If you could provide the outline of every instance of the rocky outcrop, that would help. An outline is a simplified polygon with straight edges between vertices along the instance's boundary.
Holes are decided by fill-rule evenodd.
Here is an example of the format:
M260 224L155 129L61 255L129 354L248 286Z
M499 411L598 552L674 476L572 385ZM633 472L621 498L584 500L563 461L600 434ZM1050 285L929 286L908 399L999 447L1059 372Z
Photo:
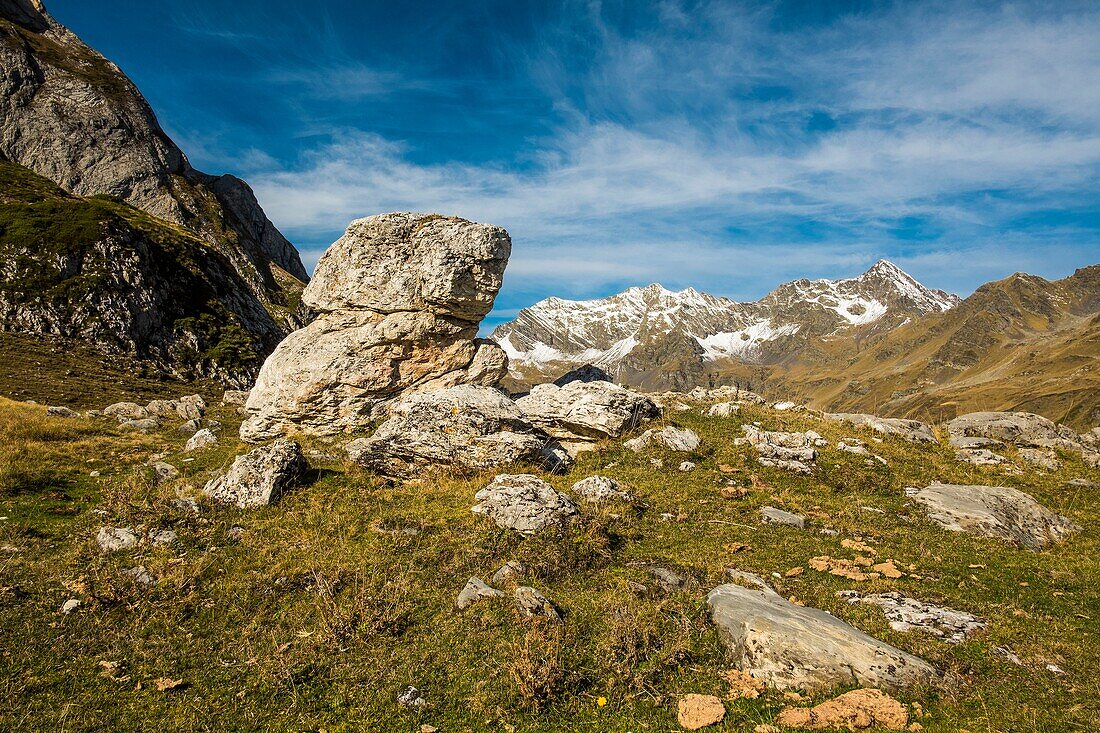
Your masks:
M951 420L948 424L951 445L963 449L1008 443L1021 448L1044 449L1060 448L1080 453L1084 461L1092 467L1100 467L1100 448L1091 434L1079 435L1072 429L1035 414L1024 412L980 412L966 414ZM1054 465L1049 460L1043 461L1034 460L1039 455L1031 450L1027 455L1021 454L1024 458L1047 466ZM1047 458L1054 459L1053 455L1047 453Z
M922 506L931 520L948 530L968 533L1008 541L1037 552L1081 529L1074 522L1041 506L1029 495L1014 488L973 485L954 485L934 483L923 489L907 488L906 493Z
M596 475L575 482L572 487L573 492L587 502L592 503L599 503L607 501L633 501L632 494L622 489L618 482L608 477Z
M49 15L38 0L5 0L0 7L0 64L7 72L0 79L0 153L79 196L110 195L157 217L187 228L226 254L254 294L263 298L279 292L275 268L303 282L308 277L295 249L268 220L246 183L231 176L211 176L192 169L183 153L164 132L142 94L122 72Z
M756 451L760 463L767 466L782 468L799 473L807 474L812 473L812 466L817 457L817 448L828 444L816 431L796 432L764 431L751 425L742 425L742 431L746 437L735 440L735 445L746 444L751 445Z
M269 353L295 321L294 304L307 275L295 250L269 221L246 184L231 176L213 177L194 170L178 147L163 132L144 98L119 69L54 20L35 0L5 0L0 6L0 153L3 199L11 206L0 232L0 329L85 340L105 354L127 354L153 363L178 377L213 376L241 386L254 378L263 354ZM34 230L33 242L19 235Z
M241 428L242 440L259 441L295 430L324 436L362 428L382 414L386 403L404 394L468 384L495 386L506 373L507 357L496 344L476 338L481 319L489 312L501 284L511 245L507 232L500 228L439 215L392 213L356 220L320 259L313 279L303 293L303 303L320 314L312 323L288 336L266 361L245 405L248 417Z
M237 457L228 472L208 482L203 492L217 500L236 505L241 508L252 508L276 503L286 490L297 484L308 467L300 445L293 440L281 439L269 445L263 446Z
M937 443L937 438L928 424L919 421L895 418L886 418L860 413L824 413L823 418L828 421L868 428L878 434L889 436L897 436L911 442Z
M530 423L511 400L498 390L484 386L464 385L445 389L408 395L390 406L390 417L369 438L353 440L346 448L353 463L385 476L404 479L430 466L450 466L477 470L521 462L545 465L552 469L565 458L556 454L554 442Z
M929 684L937 678L937 673L928 663L876 639L823 611L790 603L757 578L757 589L730 584L717 587L706 597L712 620L718 628L720 637L738 668L778 689L802 689L813 694L840 685L863 685L892 689Z
M600 440L619 437L640 424L659 415L661 411L649 397L605 381L572 381L560 386L553 384L542 384L533 388L529 395L517 399L516 404L533 423L567 445L576 444L591 444Z
M472 512L489 517L499 528L515 530L524 534L533 534L553 526L559 525L578 512L578 507L570 498L557 491L549 484L533 475L515 475L503 474L498 476L488 485L476 493L475 498L479 503L472 508Z

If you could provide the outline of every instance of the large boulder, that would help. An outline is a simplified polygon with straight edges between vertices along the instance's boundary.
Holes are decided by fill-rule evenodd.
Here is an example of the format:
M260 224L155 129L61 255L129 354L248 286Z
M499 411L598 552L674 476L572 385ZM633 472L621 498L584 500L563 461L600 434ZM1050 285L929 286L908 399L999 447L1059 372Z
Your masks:
M578 512L578 507L570 498L554 489L551 485L535 476L527 474L519 475L501 474L488 485L476 493L475 498L479 503L472 508L473 512L490 518L499 528L515 530L524 534L533 534L552 526L560 525Z
M706 597L712 620L718 628L720 637L739 669L778 689L802 689L812 694L840 685L863 685L894 690L933 682L938 674L927 662L876 639L824 611L790 603L757 578L758 588L749 588L734 584L721 585Z
M553 384L536 385L529 394L515 402L531 422L559 440L570 442L589 442L618 437L645 421L659 416L660 410L652 399L642 394L605 381L573 381L560 386Z
M430 465L445 465L477 470L521 462L546 464L552 469L559 460L553 455L554 442L530 423L512 400L493 387L462 385L429 392L413 393L390 405L390 418L368 438L351 441L346 448L353 462L382 475L397 478L408 477Z
M248 415L240 430L242 439L255 442L293 431L330 435L362 428L381 415L386 403L406 393L444 388L462 384L495 385L507 373L507 357L496 344L476 337L480 321L489 312L501 284L511 245L507 232L500 228L432 214L390 213L355 221L320 259L313 279L303 293L303 303L320 315L312 323L288 336L266 361L244 407Z
M1041 506L1029 495L1014 488L973 485L952 485L935 482L923 489L906 489L906 493L922 506L931 520L948 530L973 534L1012 542L1036 552L1080 529L1074 522Z
M937 443L937 439L930 426L920 421L896 418L884 418L869 414L855 413L824 413L823 418L828 421L868 428L878 434L890 436L897 436L911 442Z
M1027 447L1060 447L1073 450L1082 450L1082 443L1079 435L1072 430L1039 415L1023 412L975 412L956 417L948 423L948 432L953 441L965 438L982 438Z
M286 490L298 482L308 466L299 443L288 439L279 439L268 445L262 446L236 458L229 471L207 483L203 492L217 500L234 504L241 508L250 508L272 504L278 500Z

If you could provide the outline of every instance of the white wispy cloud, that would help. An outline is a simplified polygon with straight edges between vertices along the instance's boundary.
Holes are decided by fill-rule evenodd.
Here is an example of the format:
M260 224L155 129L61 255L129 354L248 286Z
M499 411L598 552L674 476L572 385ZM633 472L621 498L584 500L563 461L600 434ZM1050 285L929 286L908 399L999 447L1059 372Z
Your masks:
M562 121L551 135L534 138L511 159L425 162L407 142L356 129L327 129L324 140L289 166L256 155L243 167L275 223L299 239L335 237L352 218L390 210L432 210L506 226L516 245L506 286L517 291L586 295L625 281L694 284L735 296L756 296L785 276L848 273L886 253L932 283L965 290L1008 269L1063 270L1096 254L1096 231L1007 232L1013 219L1027 214L1100 204L1100 43L1100 6L1071 3L1046 13L1013 5L901 4L881 12L839 19L826 27L776 30L771 6L706 5L691 10L667 1L660 5L661 22L627 35L603 20L598 2L575 7L537 48L514 49L532 85L552 98ZM416 82L348 65L346 85L352 97ZM900 241L889 232L902 217L924 217L943 233L934 244ZM569 62L567 40L580 39L593 49L583 69ZM790 230L802 221L826 228L823 234L799 240ZM832 129L808 132L805 123L815 112L835 121Z

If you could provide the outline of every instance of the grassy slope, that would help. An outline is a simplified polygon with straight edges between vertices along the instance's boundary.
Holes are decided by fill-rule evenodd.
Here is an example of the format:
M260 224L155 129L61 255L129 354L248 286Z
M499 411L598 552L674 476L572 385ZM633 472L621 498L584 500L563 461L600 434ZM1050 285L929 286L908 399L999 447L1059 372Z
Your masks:
M583 523L562 535L520 539L469 513L474 493L488 477L429 479L418 485L390 487L337 461L319 461L310 482L273 507L247 512L210 505L197 517L171 507L171 497L192 490L236 455L233 414L214 414L226 424L223 445L184 464L178 435L128 436L109 424L47 419L41 409L0 400L0 517L0 701L0 728L27 730L155 729L188 730L416 730L422 722L450 731L675 731L675 697L686 692L724 693L718 674L728 666L701 600L731 566L770 575L822 554L851 558L840 540L860 537L921 576L859 584L814 572L774 581L781 593L822 608L949 671L956 684L943 693L916 693L927 714L919 720L927 731L1092 730L1100 721L1100 644L1097 640L1100 494L1061 487L1070 476L1100 477L1069 456L1058 474L1001 477L958 464L946 448L920 448L894 441L875 446L891 466L870 469L856 456L825 448L818 475L808 479L758 467L746 449L732 446L740 421L760 420L768 428L815 428L832 441L850 433L799 415L749 409L736 419L675 415L704 438L695 473L676 472L680 455L623 453L616 445L588 456L567 476L548 479L562 490L596 469L630 484L646 506L585 507ZM935 479L1017 485L1087 528L1063 545L1041 555L937 529L906 506L901 488ZM848 586L871 591L896 590L980 614L991 621L988 631L955 648L916 634L893 633L875 609L840 605L832 594ZM471 574L485 578L509 559L523 559L531 569L530 582L558 602L567 619L560 629L521 619L507 603L484 603L461 615L453 609L455 595ZM104 555L95 548L93 534L104 522L177 529L179 547ZM630 579L654 586L642 565L658 562L691 574L693 584L670 596L637 597L626 585ZM769 695L735 703L720 730L745 731L772 719L784 701ZM804 513L841 535L759 526L756 511L765 503ZM153 451L165 451L185 475L172 485L153 488L140 466ZM421 686L430 704L420 713L403 712L392 700L405 683ZM769 485L740 500L723 500L717 490L728 479L746 483L753 472ZM136 587L119 572L142 563L160 579L153 590ZM121 662L123 682L101 676L100 661ZM166 694L152 684L160 676L183 680L186 686ZM1018 668L993 652L1009 645L1025 662ZM71 596L85 605L70 617L56 611ZM235 524L246 530L239 544L226 536ZM1048 662L1065 668L1065 677L1044 671ZM663 457L666 468L654 470L650 457ZM721 474L719 463L743 470ZM418 527L415 536L391 530Z
M191 333L205 347L203 353L192 354L190 361L215 363L231 370L256 367L258 357L251 339L234 314L218 298L212 276L236 278L220 285L227 292L246 288L226 261L202 240L187 230L107 197L82 198L68 194L53 183L22 166L0 159L0 254L10 260L10 270L0 282L0 289L14 302L26 303L31 309L38 302L78 305L120 289L106 278L98 255L99 243L110 234L122 238L140 238L146 241L149 260L140 265L166 281L177 301L172 303L176 317L173 330ZM82 263L79 273L71 277L61 272L58 263L71 259ZM106 350L119 350L119 344L100 344Z

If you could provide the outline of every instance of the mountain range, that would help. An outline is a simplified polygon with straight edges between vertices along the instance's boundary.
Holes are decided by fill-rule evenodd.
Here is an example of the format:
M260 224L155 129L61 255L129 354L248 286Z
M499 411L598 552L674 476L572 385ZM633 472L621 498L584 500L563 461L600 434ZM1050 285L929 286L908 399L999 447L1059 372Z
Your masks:
M952 417L958 410L1027 408L1068 422L1095 423L1100 394L1099 267L1088 267L1057 283L1022 274L983 286L967 299L926 287L889 261L880 261L858 277L838 280L799 280L781 285L759 301L741 303L689 289L674 293L656 284L597 300L577 301L549 298L521 311L514 320L497 327L491 336L509 353L514 390L554 377L588 362L607 370L618 382L650 390L686 390L692 387L736 384L782 399L795 398L821 408L901 416Z

